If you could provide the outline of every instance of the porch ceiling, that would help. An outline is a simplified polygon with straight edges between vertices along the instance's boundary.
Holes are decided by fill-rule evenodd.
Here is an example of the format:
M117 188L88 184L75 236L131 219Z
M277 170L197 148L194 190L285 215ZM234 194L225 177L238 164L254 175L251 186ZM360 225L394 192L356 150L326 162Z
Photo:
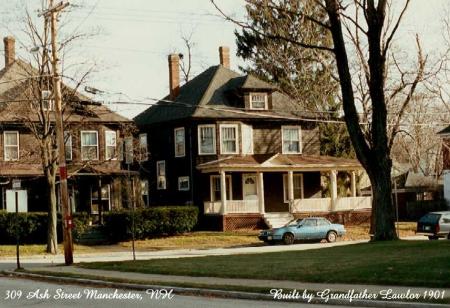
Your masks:
M222 170L227 171L250 171L271 172L294 171L328 171L335 170L339 171L362 170L361 164L356 159L349 159L315 155L293 154L279 154L270 155L258 155L260 154L241 156L230 156L198 165L197 169L204 173L208 173L217 172Z

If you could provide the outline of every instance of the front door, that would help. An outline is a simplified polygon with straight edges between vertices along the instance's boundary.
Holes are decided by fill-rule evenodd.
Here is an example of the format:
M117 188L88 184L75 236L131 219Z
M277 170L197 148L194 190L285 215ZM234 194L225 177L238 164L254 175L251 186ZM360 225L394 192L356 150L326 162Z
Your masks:
M256 175L252 174L243 174L243 200L256 200L258 199L257 190L257 179Z

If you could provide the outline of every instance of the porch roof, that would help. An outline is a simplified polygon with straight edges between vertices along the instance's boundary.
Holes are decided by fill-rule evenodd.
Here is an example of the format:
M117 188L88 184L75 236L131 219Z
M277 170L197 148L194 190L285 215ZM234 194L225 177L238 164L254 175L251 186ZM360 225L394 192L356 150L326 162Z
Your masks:
M328 171L335 170L340 171L361 170L363 169L360 163L354 159L339 158L328 156L297 154L260 154L241 156L230 156L198 165L197 169L204 173L217 172L221 170L228 171L264 171L268 172L283 171Z

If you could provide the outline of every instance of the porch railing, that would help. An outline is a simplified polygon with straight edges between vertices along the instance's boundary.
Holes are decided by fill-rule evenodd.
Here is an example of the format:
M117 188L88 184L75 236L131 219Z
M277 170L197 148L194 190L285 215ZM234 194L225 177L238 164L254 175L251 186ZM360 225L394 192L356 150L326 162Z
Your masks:
M258 200L226 200L226 206L225 213L259 213L259 207ZM210 202L204 202L204 214L217 214L221 213L222 205L221 201Z
M293 203L293 209L292 207L293 212L323 212L330 211L331 207L331 198L309 198L305 199L295 199Z
M364 197L353 197L337 198L335 201L335 209L336 211L347 210L368 209L372 207L372 201L371 197L366 196Z

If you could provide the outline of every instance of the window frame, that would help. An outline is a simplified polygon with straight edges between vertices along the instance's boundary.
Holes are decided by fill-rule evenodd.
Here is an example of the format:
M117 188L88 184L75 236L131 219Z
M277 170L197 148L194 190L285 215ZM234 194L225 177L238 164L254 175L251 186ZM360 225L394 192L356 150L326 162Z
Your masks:
M72 161L73 159L73 139L72 132L70 131L64 131L63 135L64 135L65 154L65 157L66 161ZM67 149L70 148L70 151ZM69 154L71 155L68 155Z
M240 152L239 145L239 124L220 124L219 127L219 133L220 149L220 153L223 154L239 154ZM222 128L235 128L236 131L235 134L236 151L234 152L224 152L223 145L223 139Z
M289 203L288 196L288 174L283 174L283 199L284 203ZM293 177L300 177L300 184L301 194L300 199L304 199L304 186L303 173L296 173L298 174L293 174ZM295 199L295 186L293 187L294 191L294 201Z
M158 160L160 161L156 161L156 186L157 190L166 190L167 188L167 182L166 165L166 161L164 160ZM163 177L164 179L164 187L159 187L159 177ZM160 175L161 165L164 165L163 171L164 169L164 175Z
M178 191L189 191L190 189L190 180L189 176L181 176L179 177L178 178ZM181 184L183 181L187 181L187 188L181 188Z
M3 145L4 157L4 161L19 161L20 157L20 136L19 131L4 131L3 134ZM9 134L13 134L11 133L15 133L17 138L17 144L15 145L7 145L6 142L6 135ZM17 157L13 159L7 158L6 153L7 153L6 149L8 148L17 148Z
M301 126L294 126L290 125L292 126L283 126L281 127L282 141L282 145L281 143L282 149L282 154L302 154L302 131ZM284 130L287 129L297 129L298 131L298 135L299 141L298 139L299 145L299 151L297 152L289 151L285 151L284 142L285 144L285 134Z
M139 136L139 148L141 156L140 159L142 161L148 161L148 137L147 133L140 133ZM144 136L145 144L145 146L142 142Z
M197 136L198 142L197 140L198 148L198 155L216 155L217 153L217 151L216 146L217 148L216 141L216 125L214 124L201 124L203 125L198 125L197 130ZM208 153L202 152L201 143L201 129L204 128L209 128L207 127L212 128L213 134L213 140L212 144L213 150L211 153L207 152Z
M42 106L43 111L55 111L55 103L54 99L51 98L52 94L52 91L50 90L41 90L41 94ZM47 102L47 105L44 103ZM47 94L44 94L45 93ZM49 107L51 108L48 108Z
M105 160L116 160L118 159L117 154L117 142L118 136L117 131L111 130L105 130L105 135L104 133L105 139ZM109 145L107 144L107 135L114 135L115 146ZM114 148L114 154L112 157L108 157L108 147L110 148Z
M210 175L210 198L211 202L216 202L221 201L220 197L217 201L214 196L214 188L213 190L214 184L214 180L217 179L218 179L220 183L220 175ZM233 200L232 182L232 178L231 175L226 175L226 186L229 190L229 198L225 200Z
M97 161L99 160L99 144L98 131L94 130L82 130L84 131L80 131L80 141L81 149L80 147L81 156L81 160L84 161L94 160ZM93 147L93 145L83 145L83 134L86 133L95 133L96 135L96 158L94 159L88 158L84 158L83 155L83 147Z
M251 110L268 110L268 94L264 92L250 92L249 95L249 105ZM253 95L262 95L264 98L264 107L262 108L255 108L253 105L254 102L252 98ZM260 101L256 101L259 103L260 103Z
M183 127L176 127L178 128L174 128L174 153L176 158L181 157L185 157L186 153L186 139L185 128ZM183 149L182 153L177 153L177 133L178 131L182 131L183 133L182 149Z

